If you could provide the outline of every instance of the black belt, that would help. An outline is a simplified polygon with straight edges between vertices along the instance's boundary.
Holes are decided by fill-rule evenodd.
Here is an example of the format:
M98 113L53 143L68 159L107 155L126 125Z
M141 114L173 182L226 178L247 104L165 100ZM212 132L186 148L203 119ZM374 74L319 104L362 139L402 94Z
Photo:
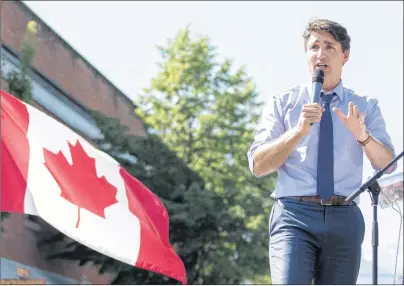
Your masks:
M354 203L349 204L345 202L346 197L345 196L333 195L331 198L326 201L324 201L319 197L321 196L296 196L284 197L286 198L290 198L295 199L299 201L309 202L316 203L327 206L344 206L352 204Z

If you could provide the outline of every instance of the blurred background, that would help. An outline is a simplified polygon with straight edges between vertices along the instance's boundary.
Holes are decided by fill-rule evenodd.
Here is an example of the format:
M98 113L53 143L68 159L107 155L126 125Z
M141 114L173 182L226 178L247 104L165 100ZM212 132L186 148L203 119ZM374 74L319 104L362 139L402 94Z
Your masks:
M1 87L67 125L95 146L113 156L131 173L158 195L166 207L170 217L170 240L186 266L189 284L270 284L268 257L268 220L273 201L270 197L277 175L256 179L249 173L246 154L253 139L254 127L267 98L309 79L302 35L307 22L313 17L328 18L344 25L352 39L350 59L343 70L343 85L378 99L390 136L398 154L403 146L403 2L322 2L318 1L306 2L174 2L1 1ZM66 237L35 216L2 213L1 248L1 278L41 279L50 284L90 283L95 284L174 284L178 282L157 274L140 270L102 255ZM392 207L379 210L379 284L398 284L403 274L403 229L400 225L402 218ZM370 284L372 255L371 234L372 209L368 193L363 193L360 205L366 221L366 232L358 284ZM366 180L374 172L366 158L362 177ZM396 171L402 173L402 159Z

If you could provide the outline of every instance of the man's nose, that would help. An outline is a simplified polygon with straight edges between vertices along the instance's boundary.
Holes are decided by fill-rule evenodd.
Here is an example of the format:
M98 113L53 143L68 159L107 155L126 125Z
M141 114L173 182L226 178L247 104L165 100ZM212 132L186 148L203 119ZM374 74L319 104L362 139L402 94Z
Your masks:
M323 49L319 48L321 49L318 49L317 58L318 60L322 60L326 59L326 55Z

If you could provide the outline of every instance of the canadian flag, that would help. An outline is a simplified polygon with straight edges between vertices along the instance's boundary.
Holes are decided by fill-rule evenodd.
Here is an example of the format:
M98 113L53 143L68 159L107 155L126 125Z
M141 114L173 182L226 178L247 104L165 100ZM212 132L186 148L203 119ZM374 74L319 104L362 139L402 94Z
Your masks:
M186 272L182 261L169 244L169 224L167 211L158 198L139 181L128 173L110 156L95 148L70 129L42 112L1 90L1 210L6 212L25 213L39 216L61 232L86 246L113 258L144 269L156 272L186 283Z

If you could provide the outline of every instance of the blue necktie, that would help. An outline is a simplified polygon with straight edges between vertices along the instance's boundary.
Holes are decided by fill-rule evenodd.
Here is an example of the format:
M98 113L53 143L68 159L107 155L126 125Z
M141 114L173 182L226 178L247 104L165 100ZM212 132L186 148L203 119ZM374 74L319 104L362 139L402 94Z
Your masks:
M327 201L334 193L334 173L333 130L333 126L330 108L330 103L335 93L331 94L322 94L323 107L325 110L322 115L320 126L320 130L318 150L317 179L317 193L323 201Z

